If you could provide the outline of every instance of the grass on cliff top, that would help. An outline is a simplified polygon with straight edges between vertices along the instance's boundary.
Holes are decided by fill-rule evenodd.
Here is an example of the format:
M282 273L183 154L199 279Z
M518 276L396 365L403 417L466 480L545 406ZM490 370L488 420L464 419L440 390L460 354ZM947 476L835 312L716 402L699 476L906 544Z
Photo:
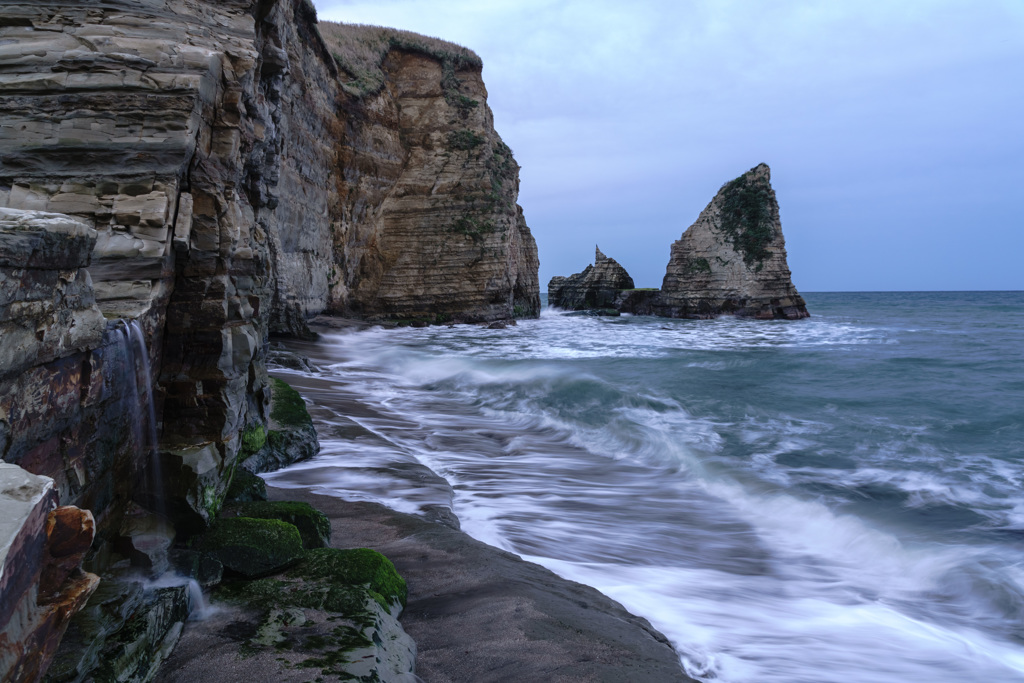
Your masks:
M423 54L437 59L449 70L453 71L467 67L482 68L482 60L473 51L445 40L387 27L357 24L344 24L326 21L320 21L318 26L321 34L338 65L351 80L342 82L342 87L350 94L360 97L378 92L383 88L385 77L381 67L389 51L395 49Z

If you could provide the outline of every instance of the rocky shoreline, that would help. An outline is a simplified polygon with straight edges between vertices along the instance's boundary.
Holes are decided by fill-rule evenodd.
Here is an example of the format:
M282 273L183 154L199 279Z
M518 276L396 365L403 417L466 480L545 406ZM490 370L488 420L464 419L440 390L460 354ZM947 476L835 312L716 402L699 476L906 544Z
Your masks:
M331 519L333 546L373 548L388 557L409 585L409 596L400 624L416 643L416 674L420 680L439 683L462 681L597 681L648 682L689 681L668 641L645 620L629 613L617 603L589 587L560 578L548 570L480 542L447 525L366 502L351 502L298 490L268 488L271 500L298 500L313 505ZM301 669L290 669L274 657L240 657L238 638L229 626L240 621L237 612L187 624L180 641L156 680L167 683L231 680L270 681L307 680Z

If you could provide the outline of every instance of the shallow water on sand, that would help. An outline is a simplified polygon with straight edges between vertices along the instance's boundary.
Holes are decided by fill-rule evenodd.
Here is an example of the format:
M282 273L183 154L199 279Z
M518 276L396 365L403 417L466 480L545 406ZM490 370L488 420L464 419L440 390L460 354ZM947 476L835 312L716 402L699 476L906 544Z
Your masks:
M812 319L790 322L574 317L552 312L504 331L468 326L367 331L330 337L306 348L318 372L290 377L316 405L314 412L326 425L321 456L268 477L277 486L297 486L435 515L451 507L468 533L601 590L649 620L672 640L688 673L708 681L1024 681L1024 293L848 293L808 295Z

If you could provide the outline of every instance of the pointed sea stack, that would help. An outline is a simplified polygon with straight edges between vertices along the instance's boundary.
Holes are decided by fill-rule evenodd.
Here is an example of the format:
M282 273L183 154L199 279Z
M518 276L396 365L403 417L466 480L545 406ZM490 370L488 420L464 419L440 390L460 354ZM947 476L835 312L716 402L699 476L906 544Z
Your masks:
M725 184L696 220L672 246L669 264L655 308L657 316L684 318L706 318L726 314L763 319L796 319L808 317L805 303L791 282L776 196L770 184L770 168L765 164L761 164L739 177Z
M634 282L625 269L615 260L606 256L596 246L594 266L589 265L581 272L567 277L559 276L553 277L548 283L548 303L552 306L568 310L580 310L613 308L619 291L634 289Z

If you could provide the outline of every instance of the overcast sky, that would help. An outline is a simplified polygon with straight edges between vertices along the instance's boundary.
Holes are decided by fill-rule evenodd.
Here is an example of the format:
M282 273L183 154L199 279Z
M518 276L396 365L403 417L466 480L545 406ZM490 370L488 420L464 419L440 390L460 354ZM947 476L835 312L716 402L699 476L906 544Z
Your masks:
M771 165L794 282L802 291L1024 289L1024 0L736 0L441 0L315 0L320 19L386 25L441 37L470 47L481 56L496 128L522 165L520 203L539 246L542 290L551 276L576 272L592 262L595 243L625 266L639 286L660 287L671 247L724 183L763 161Z

